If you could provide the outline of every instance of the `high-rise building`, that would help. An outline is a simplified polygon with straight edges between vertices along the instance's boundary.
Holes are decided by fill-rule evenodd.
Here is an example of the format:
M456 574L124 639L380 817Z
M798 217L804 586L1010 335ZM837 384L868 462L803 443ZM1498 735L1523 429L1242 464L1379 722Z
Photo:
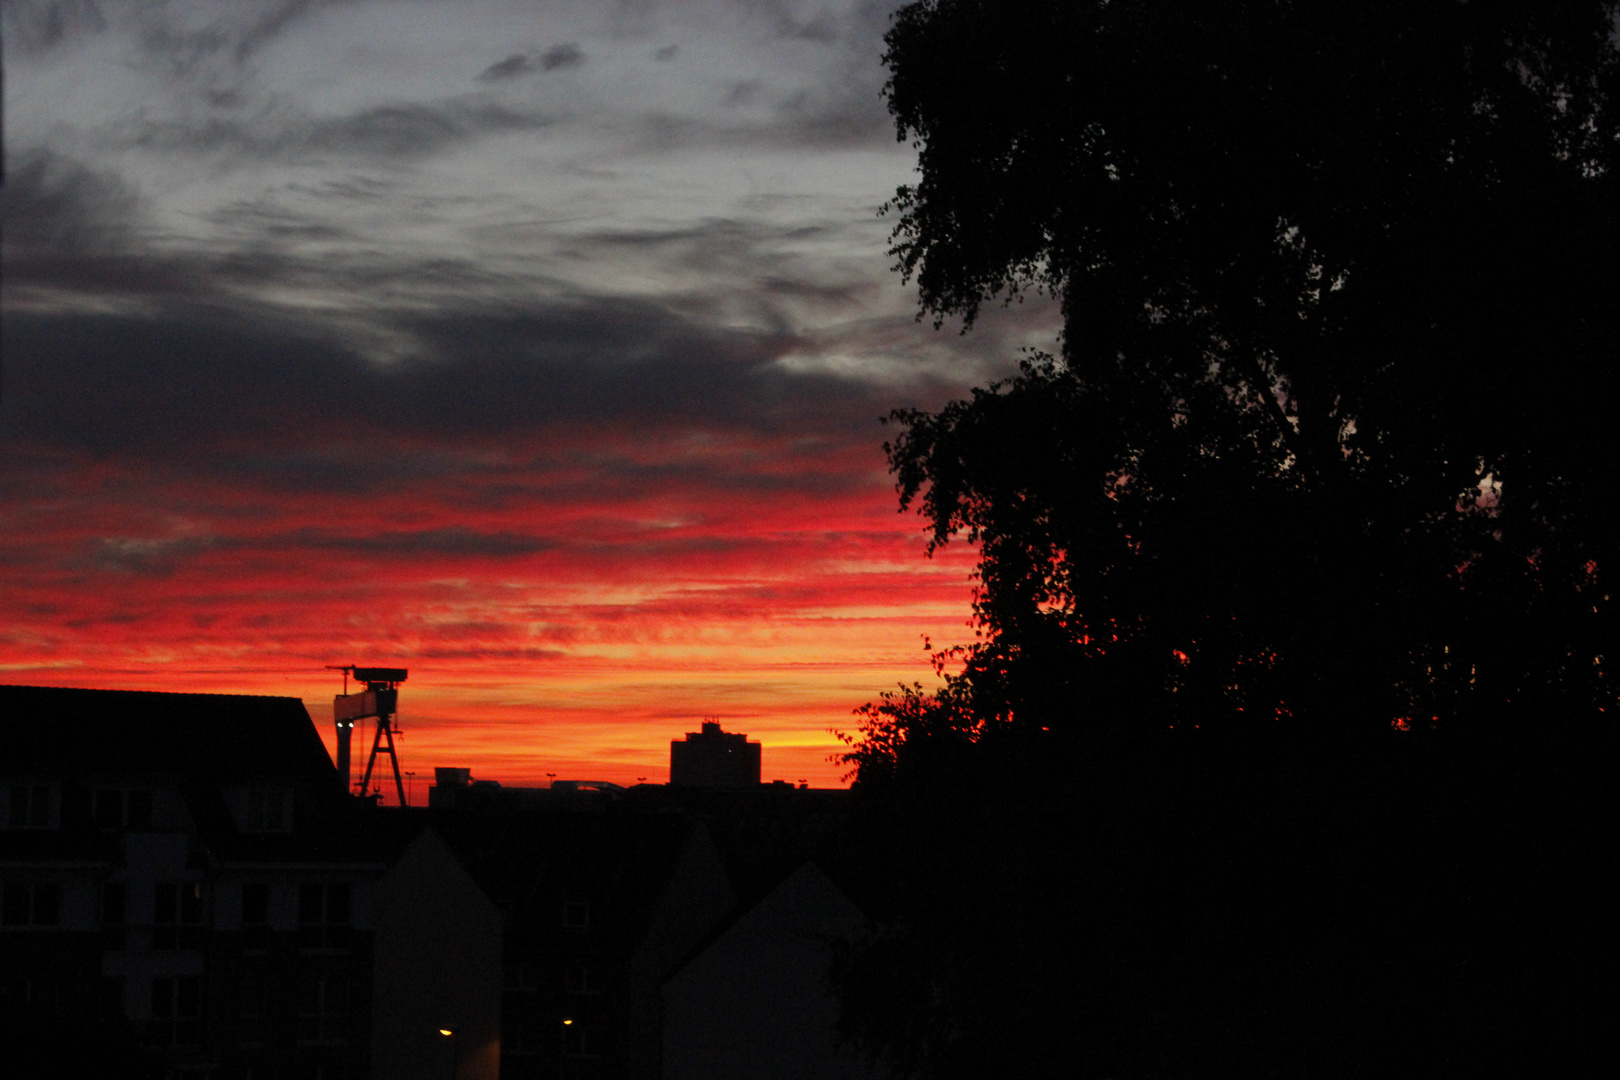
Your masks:
M761 745L756 742L749 742L745 734L724 732L718 722L704 722L700 733L687 733L684 741L672 741L670 783L675 786L718 788L745 788L759 785L761 776Z

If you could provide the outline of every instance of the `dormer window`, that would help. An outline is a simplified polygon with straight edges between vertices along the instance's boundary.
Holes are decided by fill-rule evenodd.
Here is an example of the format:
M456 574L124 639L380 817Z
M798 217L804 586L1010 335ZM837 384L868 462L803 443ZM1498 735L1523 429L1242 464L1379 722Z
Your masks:
M242 830L246 832L286 832L290 826L289 792L282 788L248 788L245 793L244 813L242 819Z
M11 828L49 828L51 819L51 786L47 784L37 784L13 782L9 784L4 805L6 810L5 824Z
M112 788L96 788L92 794L92 812L97 828L113 830L124 828L140 830L152 828L154 799L151 790Z

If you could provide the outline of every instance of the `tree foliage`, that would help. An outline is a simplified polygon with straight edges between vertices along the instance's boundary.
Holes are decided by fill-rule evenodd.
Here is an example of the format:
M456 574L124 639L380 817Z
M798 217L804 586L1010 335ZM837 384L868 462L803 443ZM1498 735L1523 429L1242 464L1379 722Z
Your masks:
M981 546L979 620L987 639L969 658L967 676L981 708L1047 722L1165 723L1293 720L1321 724L1591 720L1617 701L1602 658L1613 655L1615 413L1620 319L1611 284L1620 278L1620 105L1613 3L1466 2L1002 3L985 0L926 0L901 9L888 36L889 100L900 135L918 145L921 179L897 193L894 254L933 315L972 321L982 304L1035 287L1057 295L1065 313L1061 355L1027 362L1020 376L935 412L897 411L903 431L888 447L904 504L918 503L938 545L963 532Z
M1085 3L919 0L899 9L887 38L888 99L900 137L919 149L920 178L897 194L893 253L939 325L1034 289L1056 296L1065 320L1057 354L1028 356L1018 375L934 412L901 409L888 451L903 505L921 510L935 546L964 538L978 545L977 639L936 694L911 686L866 707L846 760L869 799L855 843L872 870L882 933L847 953L838 974L845 1034L907 1075L958 1076L1492 1075L1543 1071L1598 1026L1580 975L1600 918L1585 852L1609 833L1601 793L1613 760L1617 444L1620 247L1620 73L1615 3L1512 0L1089 0Z

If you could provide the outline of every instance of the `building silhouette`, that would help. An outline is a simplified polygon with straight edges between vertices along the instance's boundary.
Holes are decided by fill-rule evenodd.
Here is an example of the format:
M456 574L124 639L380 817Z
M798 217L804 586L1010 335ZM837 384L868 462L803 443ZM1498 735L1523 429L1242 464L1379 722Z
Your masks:
M421 816L384 810L347 794L301 700L284 698L2 686L0 690L0 1011L7 1021L5 1053L24 1075L155 1075L198 1080L233 1077L421 1077L493 1080L499 1070L500 912Z
M859 938L865 927L865 914L819 866L807 860L773 886L756 903L744 906L664 980L662 993L664 1019L663 1080L751 1080L756 1077L799 1076L830 1080L867 1080L888 1074L837 1039L838 1002L827 980L836 951L831 942Z
M745 788L759 785L761 776L761 748L759 743L748 741L745 734L724 732L718 722L703 722L701 732L686 734L684 741L671 741L670 782L672 786L703 788Z
M837 838L851 792L758 783L759 745L711 724L686 740L685 786L560 781L546 788L505 788L455 768L438 770L427 808L389 808L347 792L301 700L284 698L0 686L0 1073L182 1080L444 1080L587 1080L735 1071L739 1048L764 1060L818 1062L806 1075L844 1075L849 1062L834 1051L817 947L806 952L801 937L850 932L860 915L846 904L827 908L798 867ZM775 986L767 1032L745 1018L708 1014L728 983Z

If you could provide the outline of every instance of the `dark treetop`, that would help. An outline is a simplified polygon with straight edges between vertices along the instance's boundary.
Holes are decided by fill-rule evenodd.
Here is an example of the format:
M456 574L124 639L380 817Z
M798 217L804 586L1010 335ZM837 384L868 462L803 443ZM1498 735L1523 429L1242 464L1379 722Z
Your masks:
M921 0L899 10L887 38L888 98L901 138L918 146L921 177L893 201L897 267L919 283L924 313L970 326L980 305L1044 289L1061 300L1065 327L1057 356L1029 356L1021 375L932 413L902 409L889 451L903 505L920 507L937 546L963 533L980 547L976 643L940 655L942 690L909 689L867 707L848 756L869 811L851 841L869 868L880 932L846 953L837 977L846 1035L904 1073L947 1076L1476 1076L1545 1073L1600 1031L1600 903L1591 853L1607 843L1612 762L1617 364L1620 354L1617 52L1614 3Z
M901 135L919 146L921 179L898 193L894 252L932 314L971 322L981 303L1039 287L1062 299L1062 355L1031 359L1022 376L932 414L901 410L902 433L889 447L904 503L919 500L938 544L963 529L982 546L979 619L986 638L968 665L984 713L1080 711L1098 724L1296 717L1314 724L1487 724L1511 705L1538 724L1590 720L1616 700L1601 657L1613 651L1616 358L1620 358L1620 218L1614 5L1605 3L1005 3L942 0L903 7L888 36L889 100Z

